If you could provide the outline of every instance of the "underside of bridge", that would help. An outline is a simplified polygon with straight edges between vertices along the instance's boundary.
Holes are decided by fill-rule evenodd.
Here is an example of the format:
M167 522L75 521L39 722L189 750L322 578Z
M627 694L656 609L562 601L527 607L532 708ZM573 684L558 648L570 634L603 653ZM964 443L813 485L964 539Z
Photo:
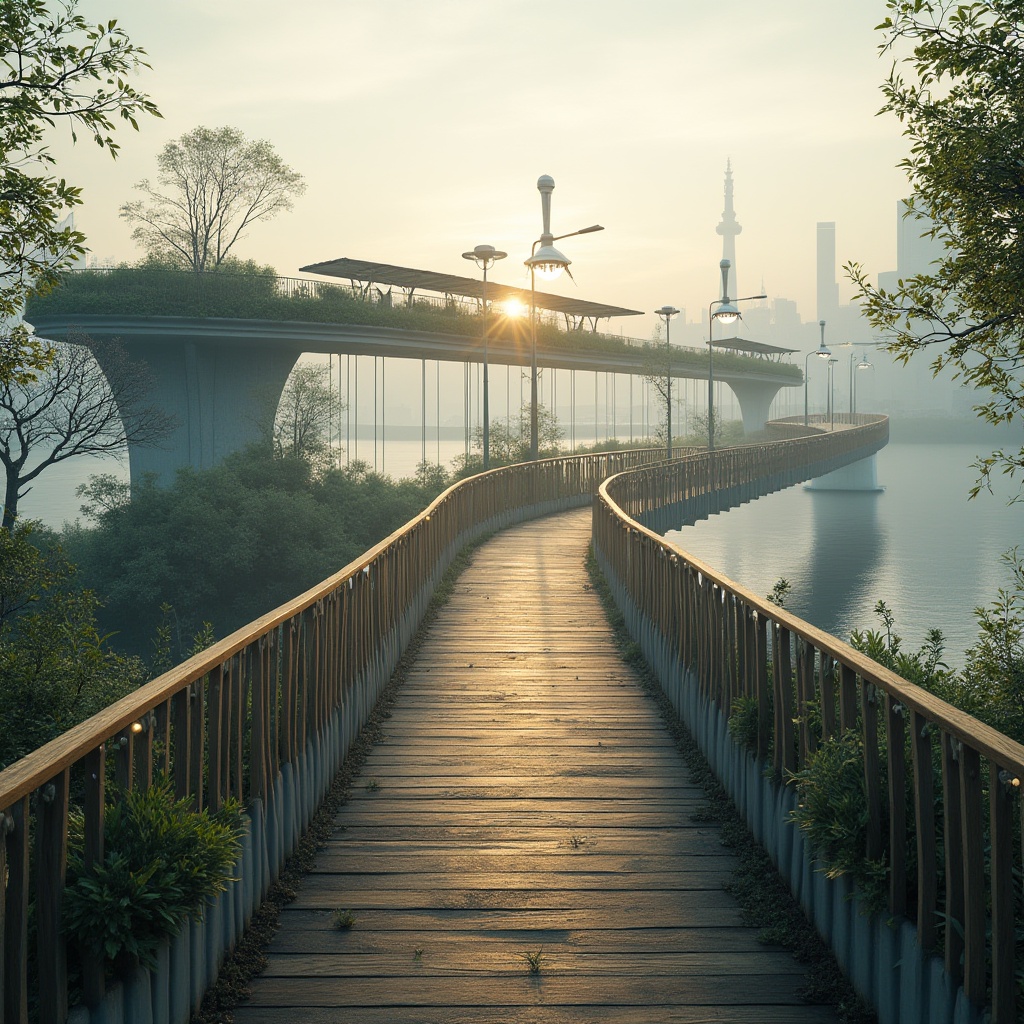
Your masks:
M163 341L123 340L132 360L145 363L152 371L155 385L149 400L174 418L175 426L159 447L128 445L131 480L137 481L152 473L166 483L180 467L210 468L232 453L269 436L284 385L298 358L298 353L287 349L243 348L235 344L183 339Z
M158 448L129 445L129 464L133 481L153 473L159 481L168 482L180 467L208 468L248 444L266 437L291 370L302 353L327 353L477 363L483 359L479 339L368 326L208 318L73 316L41 316L36 325L39 335L59 340L82 330L97 341L120 339L133 359L147 364L155 379L151 401L173 417L177 426ZM751 371L715 370L716 380L732 388L738 400L746 433L761 431L773 400L781 388L799 383L772 370L773 363L751 359ZM540 352L537 363L542 367L644 376L650 373L644 350L625 352L578 349ZM492 339L487 357L492 364L529 366L529 351L509 340ZM698 368L683 366L672 371L677 378L708 379Z

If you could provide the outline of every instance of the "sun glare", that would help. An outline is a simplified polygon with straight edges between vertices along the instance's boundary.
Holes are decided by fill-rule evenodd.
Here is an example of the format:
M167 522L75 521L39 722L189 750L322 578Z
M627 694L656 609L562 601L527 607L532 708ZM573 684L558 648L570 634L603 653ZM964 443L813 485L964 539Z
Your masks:
M504 302L504 312L507 317L514 318L518 318L523 316L527 313L527 308L524 303L516 299L510 299Z

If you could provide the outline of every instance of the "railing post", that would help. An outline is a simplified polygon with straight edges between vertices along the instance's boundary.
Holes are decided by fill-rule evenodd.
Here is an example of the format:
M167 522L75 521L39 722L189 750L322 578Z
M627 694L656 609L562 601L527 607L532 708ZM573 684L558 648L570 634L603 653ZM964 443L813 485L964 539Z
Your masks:
M935 947L937 930L936 925L937 896L936 875L936 846L931 727L922 714L911 712L911 735L915 780L915 812L917 831L918 884L918 941L923 949L930 950Z
M963 928L964 922L964 868L961 841L963 825L959 769L960 743L944 731L941 739L945 865L945 900L944 945L946 971L954 981L962 981L962 959L964 948Z
M68 984L66 940L62 932L62 910L67 861L67 825L70 770L65 768L39 791L38 821L36 841L37 872L36 887L37 962L39 974L39 1013L41 1021L64 1022L68 1012Z
M8 810L10 819L7 841L7 872L4 950L4 1024L28 1024L27 964L28 960L29 854L29 824L30 820L29 797L25 796Z
M865 854L869 860L878 861L882 854L880 759L878 741L878 692L872 683L862 680L861 689L861 704L864 777L868 814L866 847Z
M992 935L992 1024L1011 1024L1015 1019L1017 986L1014 969L1015 949L1015 896L1013 874L1013 821L1020 781L991 761L989 768Z
M905 710L894 697L887 694L885 698L888 772L888 794L890 819L889 840L890 872L889 899L888 903L890 912L895 915L905 915L907 906L906 849L906 746Z
M960 750L961 825L961 843L964 877L964 989L968 998L978 1006L983 1005L986 997L986 928L984 870L984 845L982 815L982 785L979 753L965 743Z
M85 779L84 806L85 829L83 859L83 866L87 870L104 859L104 832L106 765L106 747L101 744L83 758L82 763ZM84 1002L91 1008L98 1006L105 994L105 977L103 951L92 945L81 950Z

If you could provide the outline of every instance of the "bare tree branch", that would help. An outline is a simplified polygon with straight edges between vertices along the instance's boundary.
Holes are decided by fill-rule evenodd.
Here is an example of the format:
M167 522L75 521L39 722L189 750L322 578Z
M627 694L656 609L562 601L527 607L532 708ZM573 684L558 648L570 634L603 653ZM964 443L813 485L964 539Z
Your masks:
M0 383L0 461L6 476L3 526L9 528L16 519L19 501L30 489L29 485L50 466L79 455L123 455L129 445L157 446L174 425L171 417L147 402L153 379L144 364L131 361L122 344L98 344L84 335L76 335L68 342L51 345L49 368L34 380Z

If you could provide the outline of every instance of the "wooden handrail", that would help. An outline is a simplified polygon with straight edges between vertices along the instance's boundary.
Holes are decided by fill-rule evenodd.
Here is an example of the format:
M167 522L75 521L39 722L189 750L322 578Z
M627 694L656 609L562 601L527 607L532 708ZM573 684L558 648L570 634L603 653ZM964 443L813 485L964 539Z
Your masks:
M327 579L185 661L0 772L0 928L2 959L0 966L0 1020L20 1024L27 1019L28 912L31 884L39 927L38 990L43 1020L62 1021L67 1013L67 976L60 925L66 858L69 772L74 772L82 789L87 851L102 852L103 780L112 761L117 782L128 788L150 785L155 770L171 776L177 796L215 810L227 796L267 802L284 763L301 772L300 756L337 715L345 716L344 735L354 738L419 621L445 568L460 548L481 533L521 518L590 502L599 483L611 473L664 460L662 448L549 459L497 469L454 484L408 523ZM103 993L102 962L88 957L82 967L86 1001L95 1003ZM31 871L29 861L33 846L42 851ZM33 794L56 794L56 799L29 800ZM250 750L249 763L241 762L244 749Z
M1016 1020L1014 872L1021 872L1021 783L1024 778L1024 746L887 669L836 638L761 598L642 524L641 519L674 492L700 512L714 474L706 453L666 465L655 475L642 468L604 481L594 502L594 541L600 562L640 618L670 646L680 685L698 686L709 709L731 717L741 697L755 703L758 714L758 752L782 780L807 766L818 744L853 728L862 740L864 788L868 811L866 856L877 861L884 856L890 868L889 909L893 914L914 913L921 946L933 949L943 932L946 969L975 1005L985 1005L990 978L992 1019L999 1024ZM790 452L840 444L852 446L881 428L881 418L860 416L844 430L729 451L729 486L774 489L770 478L783 472ZM908 877L904 780L912 788L918 863L916 877ZM934 809L942 794L949 794L941 820ZM811 705L821 708L821 725L810 722ZM773 680L764 668L770 639ZM889 788L881 786L881 764L887 763ZM992 851L987 872L984 850Z

